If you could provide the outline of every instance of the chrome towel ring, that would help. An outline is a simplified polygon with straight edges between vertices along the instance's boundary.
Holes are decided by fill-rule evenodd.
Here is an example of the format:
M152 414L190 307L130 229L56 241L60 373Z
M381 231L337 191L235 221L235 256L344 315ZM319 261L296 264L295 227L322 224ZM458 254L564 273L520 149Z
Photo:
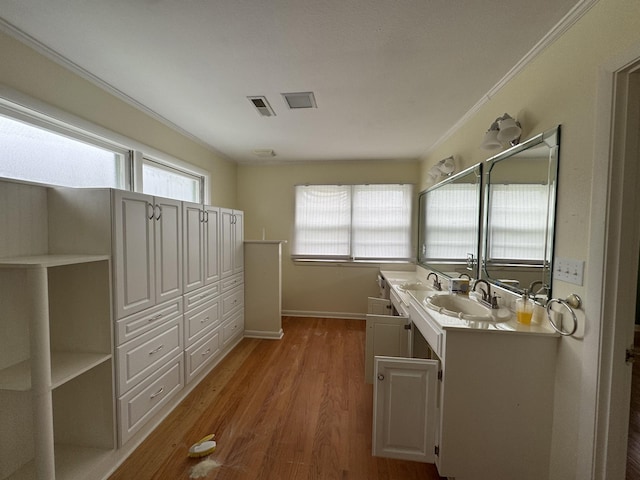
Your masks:
M546 306L547 317L552 328L558 333L563 336L571 336L576 332L578 324L576 315L573 308L580 308L582 302L579 296L575 294L571 294L566 300L558 299L550 299ZM551 314L551 307L553 303L558 303L567 309L571 315L573 322L572 328L566 331L562 330L554 321Z

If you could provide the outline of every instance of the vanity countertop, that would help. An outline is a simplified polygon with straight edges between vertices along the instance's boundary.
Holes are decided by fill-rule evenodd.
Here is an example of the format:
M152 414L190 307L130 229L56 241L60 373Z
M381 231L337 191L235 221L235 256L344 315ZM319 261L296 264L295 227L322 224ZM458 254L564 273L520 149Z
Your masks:
M493 332L559 336L550 326L545 311L541 312L543 321L529 325L524 325L518 322L515 315L511 311L511 318L503 322L472 321L446 315L431 309L426 306L425 300L432 295L446 293L430 288L430 283L420 279L416 271L402 271L384 270L380 272L393 290L407 307L412 303L436 323L441 330L462 329ZM425 290L405 290L401 286L409 283L419 283L424 285Z

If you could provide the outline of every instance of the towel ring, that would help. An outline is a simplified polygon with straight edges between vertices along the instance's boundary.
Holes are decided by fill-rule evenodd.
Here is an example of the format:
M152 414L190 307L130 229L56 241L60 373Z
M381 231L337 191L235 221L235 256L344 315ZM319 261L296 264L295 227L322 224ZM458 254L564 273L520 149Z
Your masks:
M569 303L565 300L559 299L551 299L547 304L546 308L547 316L550 324L554 330L558 333L563 336L570 336L574 334L577 329L578 324L576 315L573 309ZM565 307L571 314L573 321L573 328L569 331L564 331L556 325L552 318L551 313L551 306L554 302L559 304Z

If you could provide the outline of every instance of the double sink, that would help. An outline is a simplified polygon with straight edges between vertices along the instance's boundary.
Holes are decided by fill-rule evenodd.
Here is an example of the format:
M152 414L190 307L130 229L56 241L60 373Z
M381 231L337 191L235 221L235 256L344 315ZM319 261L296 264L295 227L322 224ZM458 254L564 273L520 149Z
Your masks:
M502 308L495 309L485 305L476 300L464 295L445 293L440 293L428 285L418 282L403 282L395 285L400 291L408 293L420 301L428 309L447 316L469 321L498 323L508 321L512 317L510 310Z

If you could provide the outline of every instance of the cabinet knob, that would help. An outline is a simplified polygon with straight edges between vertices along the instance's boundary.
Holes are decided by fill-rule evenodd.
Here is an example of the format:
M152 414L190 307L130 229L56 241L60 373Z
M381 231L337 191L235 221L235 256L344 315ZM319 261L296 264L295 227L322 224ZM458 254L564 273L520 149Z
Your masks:
M384 375L380 373L381 374L378 374L377 378L379 381L383 381L385 377L384 376Z

